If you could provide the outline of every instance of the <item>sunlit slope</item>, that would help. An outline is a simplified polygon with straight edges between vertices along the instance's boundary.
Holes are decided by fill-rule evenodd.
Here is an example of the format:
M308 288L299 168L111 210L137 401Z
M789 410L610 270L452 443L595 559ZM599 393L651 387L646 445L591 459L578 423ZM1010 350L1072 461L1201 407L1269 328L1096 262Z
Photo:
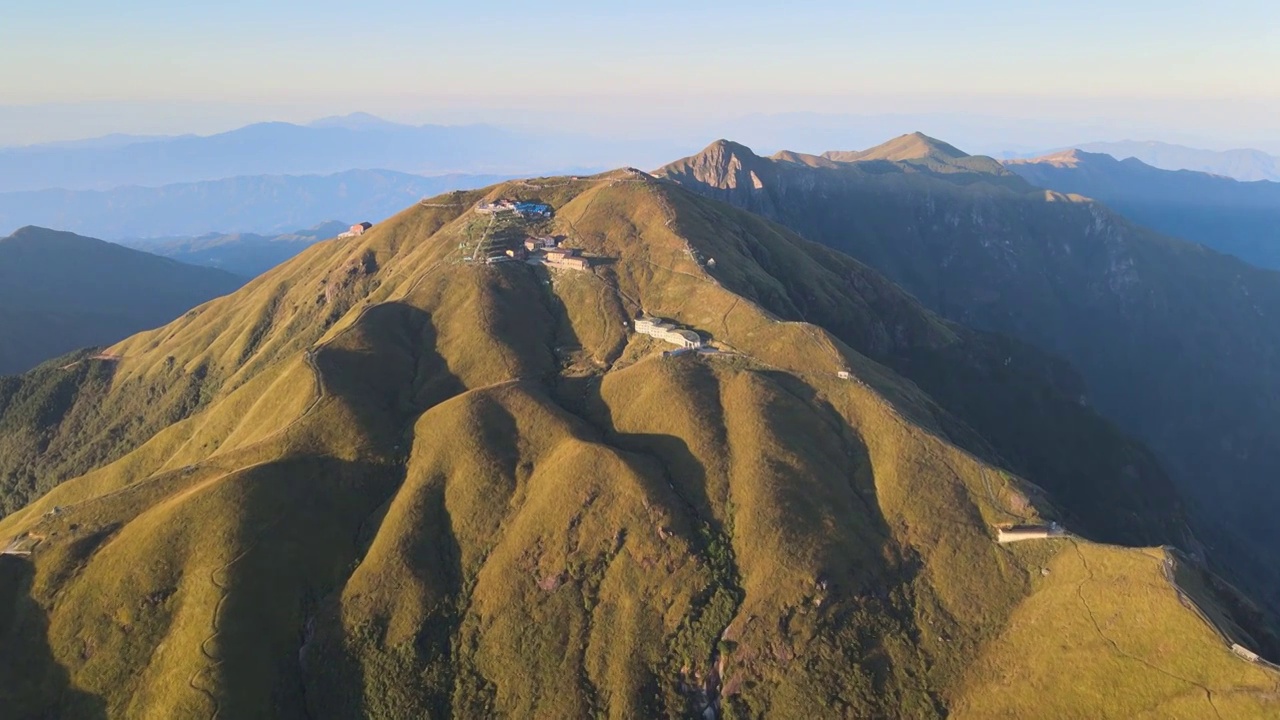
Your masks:
M1187 621L1188 611L1169 584L1162 569L1164 554L1156 550L1133 550L1063 541L1045 562L1049 575L1036 581L1034 593L1015 611L1001 637L986 648L969 671L970 680L955 706L955 717L970 718L1042 716L1046 717L1213 718L1264 717L1275 713L1280 697L1276 673L1241 662L1206 624Z
M1152 500L1135 516L1137 494L1167 489L1140 449L1068 400L1071 380L1050 360L939 320L868 269L757 219L635 172L593 178L536 180L430 200L356 238L321 244L229 297L116 347L115 388L206 370L201 405L126 453L0 521L0 537L33 554L0 557L0 643L24 663L0 662L0 700L23 716L196 717L512 717L759 716L945 716L995 680L1041 598L1072 579L1048 547L997 545L991 525L1056 516L1108 536L1160 542L1183 533L1177 502ZM497 196L541 199L557 208L556 219L527 230L561 234L596 260L589 272L461 262L494 228L469 206ZM627 329L644 312L699 329L721 352L663 358L664 344ZM1139 579L1112 621L1147 638L1141 608L1172 589ZM1132 551L1079 541L1081 550L1118 569ZM1170 631L1195 638L1201 621L1187 610L1166 613ZM1075 487L1074 441L1101 448ZM1116 500L1088 510L1084 497L1105 483L1121 487ZM1246 689L1257 687L1248 663L1226 656ZM1201 646L1172 647L1179 663L1196 663ZM1144 675L1116 678L1117 692L1137 692ZM974 399L987 391L999 402L992 413ZM1080 657L1109 657L1087 645Z
M68 477L78 475L124 455L165 428L224 397L237 396L214 416L169 432L162 459L179 466L210 451L211 437L189 446L184 457L172 455L201 426L219 423L218 442L248 440L286 425L313 401L315 381L305 366L303 352L384 280L379 266L412 249L405 242L406 237L428 237L464 210L455 196L443 196L442 207L420 208L388 223L386 230L357 240L323 242L232 295L207 303L167 326L135 336L106 351L105 359L88 358L84 352L51 362L23 376L0 379L0 405L7 409L0 419L0 507L11 512ZM240 434L228 437L227 427L240 427Z

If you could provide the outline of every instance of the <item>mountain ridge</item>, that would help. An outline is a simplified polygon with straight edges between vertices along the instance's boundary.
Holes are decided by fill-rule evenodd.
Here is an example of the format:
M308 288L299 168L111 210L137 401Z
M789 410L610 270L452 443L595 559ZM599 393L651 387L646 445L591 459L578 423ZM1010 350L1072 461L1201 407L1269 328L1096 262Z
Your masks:
M1109 155L1073 150L1040 158L1006 161L1008 167L1032 183L1059 191L1077 193L1098 199L1135 221L1167 234L1196 242L1268 269L1280 269L1280 183L1263 180L1243 182L1231 178L1188 170L1163 170L1149 165L1136 158L1117 160Z
M1236 658L1163 580L1159 553L1073 540L997 545L991 524L1064 515L1118 539L1188 541L1177 500L1140 493L1168 482L1147 453L1077 403L1068 369L1030 348L943 321L869 268L756 217L629 170L589 178L542 178L434 198L355 237L321 242L227 297L110 348L114 402L194 381L202 403L155 434L135 433L128 448L0 521L0 534L35 546L0 589L29 612L2 626L43 684L19 692L0 666L0 688L24 712L230 716L627 715L845 713L969 717L1025 712L1031 695L999 691L1001 669L1016 661L1045 711L1087 707L1106 717L1146 708L1191 717L1214 708L1260 718L1273 708L1267 671ZM585 271L463 260L531 233L557 234L591 261ZM628 329L637 316L655 314L696 330L717 352L663 356L660 342ZM471 212L477 203L503 197L532 198L555 207L554 219L528 221ZM1037 638L1021 634L1048 606L1077 623L1104 616L1107 626ZM1176 640L1173 651L1152 652L1137 612L1101 588L1122 588ZM1062 683L1054 659L1067 653L1102 671L1090 688ZM1068 492L1078 479L1138 494L1090 504ZM1063 494L1050 497L996 457L1006 455ZM1049 436L1090 444L1099 451L1083 458ZM972 406L980 395L1007 404Z
M872 148L861 151L829 151L821 155L827 159L844 162L883 160L894 161L919 160L933 158L954 160L970 156L951 145L916 131L895 138Z
M1134 157L1151 166L1167 170L1188 170L1229 177L1242 181L1268 180L1280 183L1280 158L1262 151L1245 148L1221 151L1207 150L1157 141L1135 141L1128 140L1116 142L1096 142L1079 144L1079 148L1091 152L1107 154L1119 158Z
M600 167L602 160L621 162L647 145L606 139L588 140L565 133L521 131L485 125L405 125L346 119L309 126L283 122L259 122L212 135L160 137L136 142L61 145L52 144L0 149L0 193L58 189L70 191L101 190L131 186L155 186L213 181L230 177L272 175L320 175L375 168L418 175L479 174L510 176L555 170L567 173Z
M1266 569L1268 546L1269 523L1251 509L1272 492L1266 479L1276 461L1262 430L1280 422L1280 408L1270 401L1277 383L1267 358L1280 350L1280 339L1261 318L1280 311L1280 283L1273 274L1203 247L1159 235L1135 225L1086 197L1041 190L1009 171L985 172L986 161L963 170L879 161L827 168L764 160L754 161L759 184L726 184L724 169L708 154L671 163L657 173L702 194L763 215L869 264L943 316L978 328L1002 332L1065 357L1088 381L1090 403L1155 449L1199 511L1200 520L1217 527L1215 545L1249 544L1250 549L1224 556L1275 608L1280 597L1280 581ZM1202 299L1215 298L1211 310Z

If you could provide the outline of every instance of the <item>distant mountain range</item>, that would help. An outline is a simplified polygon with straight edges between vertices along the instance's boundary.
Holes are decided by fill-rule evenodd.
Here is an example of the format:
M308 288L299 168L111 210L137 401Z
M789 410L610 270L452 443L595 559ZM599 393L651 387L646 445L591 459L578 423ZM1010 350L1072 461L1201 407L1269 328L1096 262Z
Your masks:
M270 236L248 233L236 233L226 234L210 233L195 237L181 237L120 240L118 244L190 264L222 269L247 279L252 278L287 260L316 242L336 237L349 229L349 224L337 221L328 221L304 230Z
M666 166L657 173L705 195L763 215L878 269L941 315L979 328L1004 333L1065 357L1082 372L1089 389L1087 401L1156 450L1220 545L1246 537L1250 551L1274 567L1280 536L1271 512L1280 500L1280 374L1280 275L1191 243L1162 236L1091 200L1037 188L989 158L968 157L947 144L916 134L860 154L828 153L826 157L786 153L761 158L745 146L721 140L697 155ZM1280 576L1263 566L1236 570L1264 581L1273 601L1280 601Z
M309 125L275 122L259 123L211 136L136 137L116 136L79 141L0 149L0 192L50 189L103 190L131 185L154 186L205 181L237 176L330 174L355 169L382 168L400 172L428 175L459 173L500 175L533 174L550 171L583 172L604 164L635 164L654 155L654 150L670 152L671 143L646 143L565 133L516 131L485 125L403 125L364 115L323 119Z
M231 292L244 284L241 278L219 270L189 265L91 238L29 226L0 241L0 375L17 373L76 349L113 343L128 335L161 324L214 297Z
M454 189L472 189L504 179L496 176L452 175L425 177L384 170L351 170L324 176L244 176L203 182L174 184L153 188L131 186L108 190L47 190L0 193L0 233L28 225L48 226L107 239L196 236L212 232L280 234L340 217L354 222L382 220L421 198Z
M1256 181L1261 180L1280 181L1280 158L1259 150L1241 149L1214 151L1155 141L1121 141L1117 142L1092 142L1079 144L1059 150L1076 149L1087 152L1107 154L1119 159L1135 158L1153 167L1168 170L1190 170L1218 175L1244 181ZM1047 153L1005 155L1006 159L1023 159L1040 156Z
M1263 267L1280 269L1280 183L1263 180L1243 182L1227 177L1188 170L1173 171L1155 168L1136 158L1117 160L1112 155L1070 150L1033 159L1005 161L1007 167L1035 185L1061 192L1079 194L1102 201L1137 222L1167 234L1195 241Z

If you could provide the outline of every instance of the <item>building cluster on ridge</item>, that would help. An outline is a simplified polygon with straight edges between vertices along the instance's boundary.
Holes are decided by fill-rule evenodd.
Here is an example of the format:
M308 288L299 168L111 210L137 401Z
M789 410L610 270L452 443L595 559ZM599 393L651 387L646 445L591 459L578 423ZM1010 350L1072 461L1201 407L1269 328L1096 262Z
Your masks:
M550 218L552 214L551 206L541 203L522 201L501 198L491 202L482 202L476 205L475 212L481 214L494 215L508 213L514 213L526 218Z
M518 261L560 269L580 271L590 270L591 259L583 256L580 249L560 247L561 239L550 235L528 235L519 245L510 245L510 241L497 247L490 247L491 253L482 260L489 265ZM547 204L501 198L491 202L481 202L473 208L477 214L496 216L508 216L523 220L542 220L550 218L554 211Z
M543 265L554 268L583 271L591 268L590 259L582 256L580 249L559 247L559 241L552 236L527 237L522 245L506 249L502 254L494 254L485 259L486 264L497 264L506 262L521 261L534 265Z

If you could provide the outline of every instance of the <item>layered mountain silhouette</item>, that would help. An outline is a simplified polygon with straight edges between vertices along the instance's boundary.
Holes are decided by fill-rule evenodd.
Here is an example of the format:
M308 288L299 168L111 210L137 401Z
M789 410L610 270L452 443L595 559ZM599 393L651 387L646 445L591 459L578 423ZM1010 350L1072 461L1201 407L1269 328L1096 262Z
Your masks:
M544 179L437 197L354 237L322 242L232 294L110 348L112 363L84 358L57 374L48 366L0 386L5 428L0 477L35 478L40 487L12 484L8 497L44 495L0 520L11 554L0 556L0 637L12 662L0 666L0 698L20 715L202 717L1025 716L1029 715L1270 717L1276 676L1230 651L1232 642L1269 655L1276 641L1251 603L1170 544L1201 554L1181 499L1151 454L1079 402L1085 386L1064 363L1011 339L970 330L935 315L869 267L761 218L633 170L592 177ZM586 267L483 261L529 236L556 236ZM641 317L659 317L702 338L704 351L688 351L633 330ZM550 204L553 220L472 211L502 197ZM1053 520L1075 533L1000 545L994 525L1031 525L1047 535ZM57 401L30 401L61 382ZM32 452L37 433L54 451Z
M220 268L249 280L289 259L316 242L336 237L350 230L350 224L339 221L329 221L298 231L267 236L250 233L233 233L229 234L209 233L195 237L152 238L141 240L122 240L117 243L189 264Z
M374 128L331 126L314 127L269 121L210 136L160 137L122 144L79 146L41 145L0 150L0 192L49 189L102 190L131 185L152 186L217 180L230 177L293 174L332 174L356 168L377 168L421 174L447 174L465 167L468 172L509 172L531 162L537 164L535 148L511 132L487 126L393 126Z
M1157 169L1134 158L1119 161L1109 155L1071 150L1028 160L1006 161L1007 167L1035 185L1061 192L1084 195L1102 201L1131 219L1166 234L1194 241L1266 268L1280 269L1280 183L1267 181L1241 182L1230 178L1187 170L1175 171Z
M352 170L325 176L240 176L202 182L148 187L134 186L101 190L43 190L0 193L0 232L27 225L53 227L114 241L141 238L167 238L234 233L283 234L336 218L376 221L391 216L413 202L448 190L481 187L507 178L495 176L453 175L426 177L383 170Z
M141 330L156 327L203 302L237 289L245 280L222 271L188 265L91 238L35 227L25 227L0 241L0 375L14 374L79 348L110 344Z
M1242 181L1253 181L1266 180L1280 182L1280 158L1259 150L1243 149L1220 151L1208 150L1154 141L1122 141L1118 142L1096 142L1080 144L1075 148L1087 152L1105 154L1122 159L1134 158L1153 167L1168 170L1189 170L1233 178Z
M917 135L896 139L883 148L850 155L831 153L826 158L852 157L852 161L806 162L788 154L762 159L740 145L719 141L698 155L670 164L658 173L694 191L758 213L875 267L943 316L984 329L1002 332L1063 356L1079 369L1087 384L1087 402L1153 447L1202 519L1213 524L1214 545L1247 549L1223 554L1273 598L1280 598L1280 582L1271 570L1280 536L1269 512L1280 500L1274 479L1280 467L1280 370L1274 360L1280 353L1280 276L1194 244L1158 235L1083 197L1037 188L990 159L958 155L953 147Z
M207 136L121 137L0 149L0 193L54 189L73 190L109 190L130 186L153 187L204 182L244 176L323 175L373 168L418 175L481 174L509 176L549 172L586 172L609 164L652 162L673 155L672 147L690 147L680 141L590 137L580 133L505 129L486 125L412 125L390 122L368 115L356 114L303 125L281 122L259 123ZM254 229L222 227L212 229Z

